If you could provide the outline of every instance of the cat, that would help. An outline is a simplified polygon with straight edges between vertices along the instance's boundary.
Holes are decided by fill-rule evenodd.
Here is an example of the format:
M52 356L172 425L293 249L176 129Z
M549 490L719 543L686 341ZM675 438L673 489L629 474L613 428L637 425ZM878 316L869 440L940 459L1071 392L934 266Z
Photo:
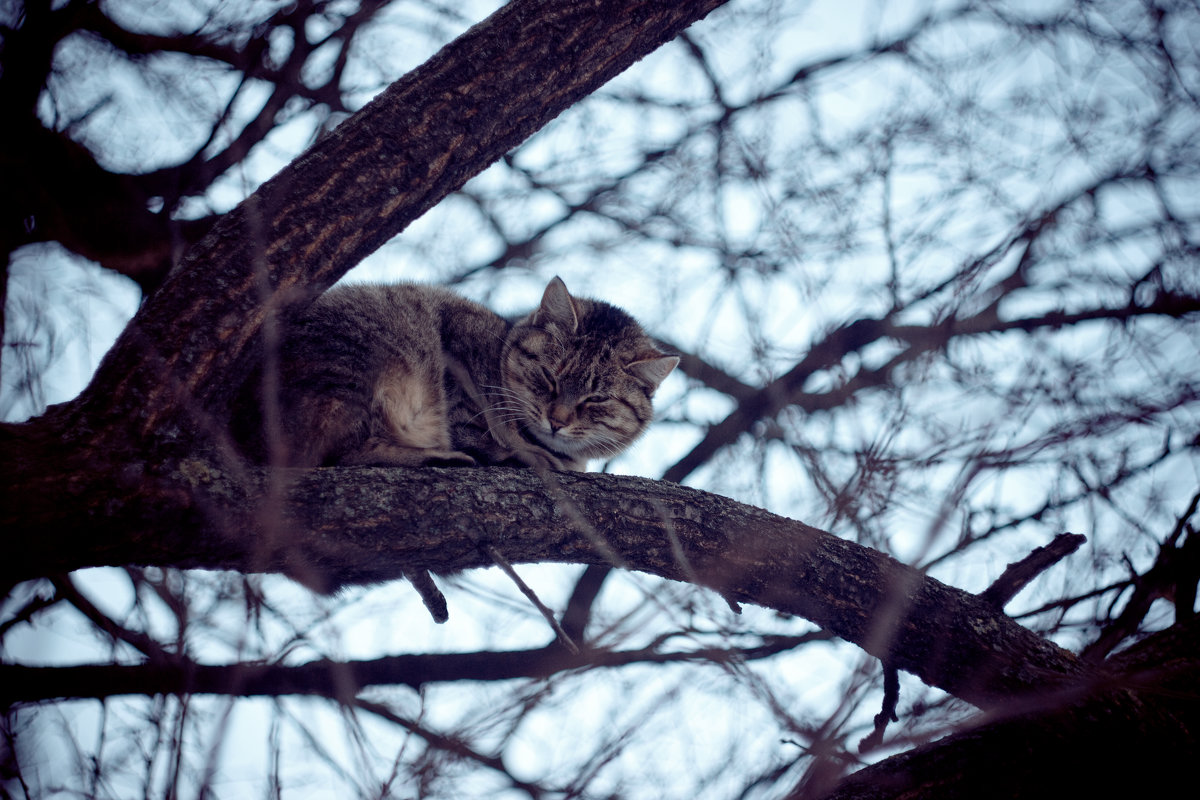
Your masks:
M514 323L444 288L411 284L352 284L330 288L300 317L284 327L278 352L278 392L255 391L260 412L273 400L277 409L275 434L259 431L260 448L272 451L267 460L287 466L371 465L398 466L512 465L584 471L590 459L610 458L626 449L644 432L652 416L652 396L680 360L661 351L635 320L612 304L571 295L558 276L547 284L538 308Z

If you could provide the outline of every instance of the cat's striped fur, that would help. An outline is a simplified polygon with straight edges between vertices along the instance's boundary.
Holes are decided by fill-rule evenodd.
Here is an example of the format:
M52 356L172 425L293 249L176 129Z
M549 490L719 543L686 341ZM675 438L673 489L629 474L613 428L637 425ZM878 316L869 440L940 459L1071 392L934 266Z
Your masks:
M278 420L277 432L260 431L259 441L277 462L294 466L345 465L522 465L583 470L589 459L608 458L622 451L641 435L652 418L651 396L679 359L661 352L630 315L606 303L572 296L559 278L551 280L537 309L515 323L445 289L416 285L350 285L329 289L303 316L286 328L279 350L278 391L255 391L259 405L274 402L279 413L261 416Z

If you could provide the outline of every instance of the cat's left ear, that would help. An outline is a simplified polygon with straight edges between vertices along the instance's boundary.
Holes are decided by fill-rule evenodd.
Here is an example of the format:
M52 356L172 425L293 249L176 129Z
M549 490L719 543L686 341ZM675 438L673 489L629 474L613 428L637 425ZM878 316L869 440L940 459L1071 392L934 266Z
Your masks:
M533 321L535 325L543 327L550 323L555 325L569 334L573 334L577 331L579 314L574 300L569 293L564 283L559 277L555 276L546 287L540 306L534 315Z
M659 356L637 361L627 365L626 369L636 377L656 389L678 364L680 360L677 356Z

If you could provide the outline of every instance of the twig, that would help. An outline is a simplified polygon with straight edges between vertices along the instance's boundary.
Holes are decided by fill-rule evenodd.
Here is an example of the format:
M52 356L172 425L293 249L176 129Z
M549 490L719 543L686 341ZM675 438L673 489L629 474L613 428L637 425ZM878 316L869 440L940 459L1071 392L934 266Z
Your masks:
M861 740L858 747L860 753L877 747L881 742L888 723L899 720L896 712L899 696L899 684L898 669L882 661L884 676L884 692L881 711L874 717L874 729L871 734Z
M448 608L446 598L437 587L428 571L423 569L403 570L404 576L418 593L434 621L439 624L445 623L448 619Z
M560 641L572 655L576 655L580 652L579 648L557 620L554 614L540 599L516 572L504 556L494 547L490 545L482 545L483 551L497 564L539 611L550 625Z
M1018 593L1035 578L1044 571L1079 548L1087 540L1083 534L1063 533L1056 536L1051 543L1035 549L1023 559L1009 564L1004 572L989 587L979 594L980 598L1001 610Z

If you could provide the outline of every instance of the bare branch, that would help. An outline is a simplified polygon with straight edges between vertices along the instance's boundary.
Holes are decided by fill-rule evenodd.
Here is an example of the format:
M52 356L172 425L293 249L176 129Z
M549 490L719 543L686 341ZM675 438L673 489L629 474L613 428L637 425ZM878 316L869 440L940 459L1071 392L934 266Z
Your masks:
M982 599L1001 609L1018 593L1041 573L1078 549L1086 541L1086 537L1080 534L1064 533L1058 535L1050 544L1037 548L1022 560L1009 564L1005 571L985 590L979 595Z
M831 640L832 633L815 632L801 635L764 637L760 645L741 647L700 647L676 650L666 649L659 643L637 650L604 650L584 647L574 654L557 644L535 649L491 652L418 654L392 656L354 662L321 660L293 666L247 662L225 665L199 664L183 658L132 665L103 664L62 667L33 667L0 663L0 707L56 699L99 699L130 694L231 694L274 697L293 695L315 695L346 702L362 689L377 686L405 686L416 689L439 683L466 681L496 682L517 679L543 679L567 671L617 668L633 664L722 663L765 659L810 643Z
M293 472L284 497L268 500L274 484L264 469L250 473L261 488L247 496L241 493L254 483L242 473L183 465L197 479L190 502L180 507L178 487L165 485L162 496L143 482L138 493L157 498L155 506L133 505L106 518L106 529L76 530L44 516L39 521L40 536L23 536L20 518L9 518L19 547L13 568L36 573L117 562L258 571L283 571L326 586L394 579L415 568L445 573L491 565L479 546L492 546L512 563L556 561L625 566L676 580L695 581L733 599L802 616L950 693L984 706L1029 689L1056 685L1081 673L1075 658L1016 624L978 598L942 584L882 554L735 501L664 482L601 474L556 473L553 493L533 472L514 469L329 469ZM275 533L252 510L262 507L281 509L283 522ZM93 478L94 501L109 504L120 491ZM82 511L59 501L43 511L69 520Z

